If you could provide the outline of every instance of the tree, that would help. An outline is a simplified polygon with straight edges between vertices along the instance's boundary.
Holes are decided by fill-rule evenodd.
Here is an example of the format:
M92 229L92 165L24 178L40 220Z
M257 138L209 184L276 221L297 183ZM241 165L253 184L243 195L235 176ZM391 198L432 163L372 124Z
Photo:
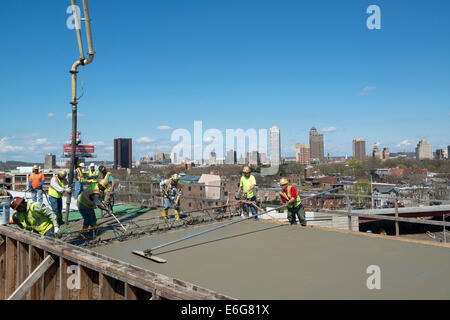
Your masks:
M361 170L363 168L362 165L360 161L356 159L351 159L349 162L349 166L354 170Z

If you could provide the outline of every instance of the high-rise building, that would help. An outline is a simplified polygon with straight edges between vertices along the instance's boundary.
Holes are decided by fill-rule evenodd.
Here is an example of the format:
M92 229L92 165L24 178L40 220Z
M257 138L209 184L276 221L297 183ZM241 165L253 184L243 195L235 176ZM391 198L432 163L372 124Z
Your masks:
M372 157L378 159L382 160L383 158L383 154L381 150L379 150L377 145L374 145L372 153Z
M241 153L238 163L241 165L245 165L245 160L242 153Z
M252 151L250 154L250 158L249 165L254 166L258 166L260 163L259 155L258 151Z
M209 159L209 165L216 165L216 152L210 152Z
M280 130L277 126L273 126L270 130L270 163L273 165L280 165L281 163L281 151L280 134Z
M426 140L421 140L418 142L415 152L416 150L416 159L418 160L429 159L433 159L433 153L432 148L428 141Z
M170 159L172 164L176 164L178 163L177 160L178 160L177 157L177 153L173 152L170 154Z
M439 160L443 160L448 158L448 153L447 149L437 149L436 152L436 159Z
M227 151L226 158L226 164L236 164L237 158L237 152L231 149Z
M267 164L267 157L266 153L260 153L259 156L260 156L260 160L261 164Z
M384 160L390 159L390 153L389 148L385 147L384 149L383 147L382 155Z
M132 168L132 139L128 138L117 138L119 139L114 139L114 168Z
M298 143L296 143L296 162L303 164L310 164L310 145L306 144Z
M324 159L324 143L323 134L319 134L316 128L312 127L310 131L309 137L310 151L310 159L313 161L317 161L322 162Z
M358 160L362 162L364 161L366 157L365 144L366 144L365 140L361 138L358 138L353 140L353 158Z
M46 154L44 160L44 169L52 169L56 168L56 156L52 154Z

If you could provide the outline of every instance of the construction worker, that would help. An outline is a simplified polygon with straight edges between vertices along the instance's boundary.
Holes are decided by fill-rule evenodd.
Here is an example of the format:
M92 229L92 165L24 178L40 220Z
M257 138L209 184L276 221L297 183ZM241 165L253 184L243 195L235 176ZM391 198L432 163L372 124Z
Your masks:
M292 226L293 225L297 224L296 220L297 215L299 221L302 226L306 226L305 210L301 202L300 197L297 193L295 187L289 185L288 180L283 177L280 181L280 186L282 190L280 193L280 197L283 203L288 203L288 215L287 217Z
M90 227L97 228L96 222L97 221L94 209L97 207L103 210L108 210L102 201L102 196L101 194L105 189L108 183L108 179L99 182L89 185L78 197L77 202L78 208L84 220L81 232L85 232Z
M0 192L0 196L4 197L8 197L12 198L12 196L6 188L7 187L3 186Z
M83 184L85 181L83 170L84 170L84 163L79 163L81 164L77 165L75 172L75 185L74 198L77 199L79 194L83 191Z
M32 174L30 174L29 179L29 186L28 190L30 190L32 195L32 198L33 202L43 202L43 191L42 187L43 187L45 180L43 172L39 172L39 167L38 165L34 165Z
M242 169L243 175L240 180L240 184L238 189L238 193L242 193L243 199L251 202L256 203L256 189L255 191L256 184L256 180L254 176L250 174L250 169L247 165ZM254 205L248 204L243 204L244 215L248 216L247 210L249 206L253 216L255 216L255 220L259 220L257 214L257 209Z
M97 183L98 178L99 174L99 171L97 170L95 170L95 164L93 163L91 163L89 167L90 169L87 174L87 182L91 184L93 183Z
M48 237L52 237L59 232L59 226L57 222L57 218L53 211L51 210L42 203L38 202L27 202L23 197L15 197L10 203L10 207L16 211L12 218L12 223L16 224L25 229L32 232L35 232Z
M167 218L168 211L172 203L174 205L175 213L175 218L177 222L180 218L179 214L180 208L180 201L182 194L181 187L178 182L181 177L177 174L173 174L169 179L164 180L160 182L160 191L163 195L163 202L162 217Z
M60 170L57 175L56 175L51 179L50 186L48 191L49 201L53 211L56 214L58 225L64 224L62 217L62 196L64 192L68 193L71 192L71 188L67 187L68 183L66 179L67 172L63 170Z
M111 197L114 193L114 189L115 185L114 177L112 175L104 166L100 166L99 169L99 176L98 181L105 181L108 183L105 185L104 196L104 202L107 207L111 206L110 205Z

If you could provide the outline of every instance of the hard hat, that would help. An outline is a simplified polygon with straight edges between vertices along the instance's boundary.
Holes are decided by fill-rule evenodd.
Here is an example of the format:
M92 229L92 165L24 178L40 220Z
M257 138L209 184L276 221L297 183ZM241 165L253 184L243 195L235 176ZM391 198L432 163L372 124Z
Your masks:
M288 180L286 178L282 178L280 181L280 186L282 186L288 184Z
M63 170L59 170L58 172L58 176L62 178L65 178L67 176L67 172Z
M34 165L33 168L33 170L38 169L39 169L39 166L38 165Z
M101 172L103 172L103 170L106 170L105 166L101 165L102 166L99 166L98 170Z
M173 174L171 178L173 179L171 180L179 180L180 178L180 176L179 175L175 173L176 174Z
M244 172L242 173L250 173L250 168L247 166L245 166L242 171Z
M78 165L83 168L85 167L85 164L83 162Z
M89 167L95 167L95 164L93 163L91 163Z
M14 197L12 201L10 203L10 208L14 209L15 211L19 205L24 201L24 198L20 197Z

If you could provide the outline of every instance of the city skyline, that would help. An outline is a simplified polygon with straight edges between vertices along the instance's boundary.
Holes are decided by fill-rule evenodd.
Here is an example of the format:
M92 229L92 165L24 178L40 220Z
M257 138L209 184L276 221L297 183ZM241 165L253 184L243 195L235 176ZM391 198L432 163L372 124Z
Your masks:
M205 129L215 128L223 132L227 129L269 128L275 125L281 129L281 156L295 156L295 143L308 141L308 131L313 125L324 137L324 155L343 156L352 154L351 141L356 137L364 137L369 151L375 143L388 147L391 152L402 150L413 152L419 140L428 140L433 150L447 148L449 143L450 97L449 85L450 43L442 39L448 39L450 2L441 0L417 2L398 1L381 3L382 29L372 31L366 27L367 5L357 1L337 2L302 2L284 1L273 3L217 1L208 5L194 0L187 6L179 0L168 3L139 2L139 11L134 4L120 6L122 19L116 19L111 34L111 16L115 11L106 13L103 3L94 2L90 5L96 57L92 64L79 70L79 86L83 80L83 95L78 104L78 124L85 144L95 144L98 159L113 160L113 139L120 136L133 138L133 161L154 152L171 152L170 133L178 127L193 132L192 121L202 120ZM0 15L1 22L11 27L3 34L3 41L15 49L1 51L0 106L9 113L0 120L0 160L41 161L46 153L61 154L71 132L70 77L68 70L78 56L75 31L68 28L66 23L68 3L62 1L20 2L5 2ZM120 68L111 68L119 57L125 57ZM49 58L43 64L35 52ZM42 15L50 18L36 20Z

